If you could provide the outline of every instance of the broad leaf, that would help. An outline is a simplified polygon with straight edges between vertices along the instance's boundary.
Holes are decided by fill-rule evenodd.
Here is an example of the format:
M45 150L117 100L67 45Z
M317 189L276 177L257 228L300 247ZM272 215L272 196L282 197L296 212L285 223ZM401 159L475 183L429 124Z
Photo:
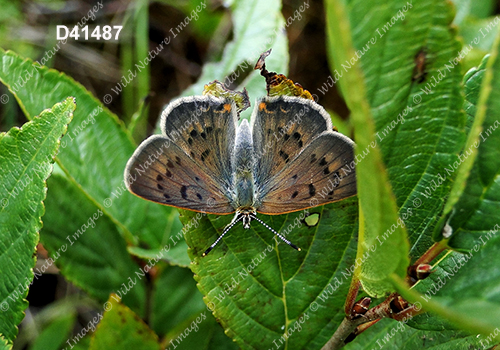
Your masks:
M200 289L205 296L205 301L229 336L235 339L241 349L268 349L276 346L287 349L319 348L329 339L344 316L343 305L353 271L356 240L351 237L357 230L357 198L351 198L322 207L310 209L309 214L317 213L321 217L316 226L309 227L304 221L307 211L278 216L258 215L262 220L302 248L301 253L276 240L272 232L255 222L246 230L240 225L235 225L218 246L205 257L200 256L231 220L231 216L205 216L201 214L185 212L181 219L188 226L192 220L198 220L198 227L187 232L186 239L190 247L189 253L194 262L191 266Z
M24 317L23 311L29 305L25 299L34 276L33 271L35 264L34 256L39 238L38 232L42 226L41 218L45 210L43 203L46 195L46 180L52 172L52 164L59 148L59 141L67 129L67 125L71 120L75 105L74 98L68 98L64 102L54 105L52 109L43 111L40 115L24 125L21 129L13 128L7 133L0 134L0 167L2 171L0 175L0 265L2 270L0 281L0 333L11 343L17 334L17 326Z
M399 291L409 302L416 303L425 310L432 312L433 315L416 316L411 325L419 328L440 330L460 328L475 334L480 333L485 337L490 337L490 341L500 342L500 332L496 331L500 325L500 298L498 276L500 272L498 268L500 235L489 240L484 245L478 244L475 249L465 255L458 253L449 254L430 277L418 283L414 289L420 293L412 291L406 291L403 284L399 284Z
M78 102L78 108L74 116L74 120L69 128L67 137L62 144L62 149L58 156L58 163L70 181L87 197L94 203L95 210L99 209L120 228L120 232L130 244L152 249L161 249L169 240L166 218L173 209L148 202L134 196L127 191L123 179L123 172L126 163L136 146L120 121L95 98L78 83L65 75L38 65L30 60L23 60L11 52L0 51L0 79L15 95L21 107L28 118L32 118L38 111L51 105L68 95L75 96ZM186 265L189 261L185 255L180 259L175 257L176 263ZM60 201L49 193L47 200L57 205ZM57 216L60 209L46 214ZM50 253L59 247L48 247ZM78 201L71 204L78 208ZM74 233L64 230L65 234ZM32 92L36 90L36 99ZM179 244L186 246L182 240ZM170 258L166 252L165 259Z
M166 336L163 344L166 348L185 349L237 349L236 344L224 334L224 330L216 321L204 303L201 294L196 287L196 283L192 278L192 273L188 270L175 267L166 267L156 281L152 302L151 328L161 337ZM179 305L184 306L179 309Z
M46 203L47 213L56 213L45 217L46 228L41 238L43 245L51 248L51 256L54 262L59 266L67 279L104 303L109 297L110 292L123 296L124 302L140 314L144 312L146 272L138 266L131 258L127 251L125 242L120 235L114 222L99 208L72 182L60 174L54 174L48 182L49 188L54 198L58 198L58 202L52 201ZM72 204L78 202L78 207Z
M460 350L477 349L481 345L480 340L474 335L470 335L464 332L452 331L424 331L414 329L400 322L394 320L384 319L357 337L356 340L346 345L345 350L383 349L388 350L413 349L450 350Z
M453 229L453 236L448 245L457 249L470 249L484 237L489 237L500 229L500 161L499 155L500 133L500 61L498 57L499 48L498 44L499 36L487 64L484 60L479 68L468 73L466 77L466 94L470 112L476 110L475 119L470 133L475 132L478 136L474 143L469 146L470 150L478 153L473 165L464 190L458 202L453 209L450 225Z
M381 150L377 145L375 125L371 115L365 83L359 66L354 66L344 74L342 85L347 103L351 110L353 122L355 129L356 153L356 161L346 166L344 170L344 175L352 171L351 167L356 167L358 196L360 201L360 230L357 256L356 273L365 291L372 296L380 296L391 290L392 286L388 278L392 272L404 277L408 263L408 252L409 248L403 221L398 216L395 199L388 181L388 176L381 157ZM344 11L344 6L340 1L332 0L326 2L327 7L328 33L331 56L337 65L335 69L340 69L340 62L344 62L355 56L348 20L348 15Z
M157 350L161 349L157 336L149 328L134 312L122 304L115 302L112 296L106 304L107 309L92 337L89 350L129 349L146 350Z
M72 314L68 314L63 316L56 319L43 329L37 337L35 341L29 350L57 350L61 349L68 339L74 326L76 315Z
M451 4L444 0L426 0L415 2L401 0L364 2L359 0L347 0L346 4L347 14L351 28L353 45L358 52L339 61L334 59L338 73L344 75L337 80L344 92L348 74L357 67L362 69L371 113L375 122L376 141L381 150L400 216L404 221L410 241L412 260L417 258L433 243L431 235L457 172L453 166L465 143L465 115L461 109L463 104L460 87L462 78L459 59L461 46L451 25L453 10ZM360 147L359 152L368 153L372 148ZM332 42L341 41L340 37L331 37ZM346 100L352 99L352 96L346 96ZM411 27L411 35L407 34Z

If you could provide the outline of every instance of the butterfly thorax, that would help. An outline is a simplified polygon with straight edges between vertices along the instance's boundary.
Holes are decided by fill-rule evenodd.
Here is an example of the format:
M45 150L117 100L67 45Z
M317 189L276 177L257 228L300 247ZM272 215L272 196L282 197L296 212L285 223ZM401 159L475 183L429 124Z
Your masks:
M253 149L251 132L247 120L243 120L237 132L235 143L234 161L235 169L235 188L234 186L235 193L233 205L234 208L241 212L250 210L256 212L253 208L254 202L254 182L252 166L253 166Z

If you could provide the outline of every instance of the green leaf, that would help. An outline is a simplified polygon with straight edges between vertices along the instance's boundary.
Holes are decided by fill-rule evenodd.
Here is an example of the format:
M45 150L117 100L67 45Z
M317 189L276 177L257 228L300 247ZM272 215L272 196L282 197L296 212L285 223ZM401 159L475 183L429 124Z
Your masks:
M75 322L76 316L73 314L68 314L61 317L55 320L42 330L29 350L59 350L69 337L73 328Z
M412 291L407 291L402 283L398 282L400 293L409 301L434 314L421 319L415 318L413 326L429 329L433 327L440 330L458 327L474 333L480 333L486 337L491 336L500 342L500 332L495 332L496 328L500 327L500 242L500 236L493 236L483 244L479 243L475 245L473 250L466 254L451 252L440 261L434 273L424 280L419 281Z
M158 338L140 318L131 310L122 304L115 302L112 296L107 303L107 310L104 315L92 337L89 350L130 349L144 350L161 349L158 342Z
M408 252L409 248L404 224L398 215L395 199L388 181L388 176L382 160L381 151L377 145L375 124L372 118L365 83L359 66L354 66L344 74L341 83L347 103L351 110L351 115L355 129L357 186L360 203L360 230L357 257L362 264L357 264L357 276L360 280L365 291L372 296L380 296L391 290L392 286L388 278L393 273L404 277L408 263ZM336 0L326 1L327 15L327 29L331 56L336 64L337 70L341 68L340 62L348 62L350 58L355 56L347 14L342 3Z
M453 229L453 235L449 243L451 247L462 250L471 248L484 235L490 236L500 229L500 167L500 160L498 156L498 146L500 142L500 62L498 58L500 34L499 35L487 63L483 63L477 70L471 72L467 75L466 94L471 111L473 106L477 107L474 122L471 129L470 138L475 137L473 145L471 149L475 151L477 155L460 198L453 209L453 216L450 221L450 225ZM481 89L479 93L479 81L481 81Z
M309 209L309 214L318 213L321 217L317 226L309 227L303 222L307 211L278 216L258 215L261 219L301 248L301 253L276 240L271 231L255 222L250 229L245 229L240 225L235 225L214 250L203 259L201 255L231 220L231 216L210 216L185 211L181 217L184 224L194 227L185 234L193 262L191 267L199 288L205 296L205 302L214 313L215 317L224 328L227 335L234 339L242 349L268 349L274 347L290 349L319 348L329 339L344 316L343 305L353 271L356 239L351 237L357 230L357 201L355 197L322 207Z
M64 96L75 96L78 102L78 107L57 159L64 173L80 192L94 203L95 210L99 209L119 228L120 232L129 244L151 249L163 248L169 241L169 233L166 228L169 224L166 219L174 209L145 201L130 194L125 188L123 173L126 163L132 154L136 146L121 122L81 85L65 75L53 70L42 67L30 60L23 60L13 53L0 50L0 79L15 95L26 116L30 119L38 111L53 104ZM54 198L49 190L47 202L59 203L59 198ZM111 90L105 99L116 97L116 93ZM79 202L73 201L72 205L78 208ZM33 91L37 91L37 98L33 98ZM56 210L47 215L58 215ZM65 234L74 233L65 229ZM178 243L185 246L184 240ZM180 263L184 264L187 259L183 259ZM168 252L164 258L169 259ZM59 247L48 247L50 249Z
M112 292L123 296L124 302L139 313L143 315L145 296L145 277L142 270L131 258L127 251L125 243L119 233L115 224L100 208L96 208L93 202L72 182L60 174L54 174L48 182L51 194L54 198L58 198L58 202L52 201L46 203L47 213L55 213L51 215L46 215L44 219L46 226L41 239L44 246L50 247L51 257L61 269L66 278L102 302L106 301ZM131 289L127 290L129 285L133 285ZM78 207L72 204L78 202Z
M224 334L223 328L217 323L204 303L201 294L196 287L190 271L176 267L168 267L162 271L155 282L152 303L151 327L161 337L166 335L163 345L168 348L181 350L186 349L237 349L236 344ZM180 310L179 305L184 305Z
M0 134L0 190L0 265L2 269L0 280L0 333L11 343L17 334L17 326L24 317L24 310L28 304L25 298L34 276L33 271L35 264L34 256L39 238L38 232L42 226L41 217L44 213L43 201L46 195L46 180L52 172L52 163L58 151L60 139L67 129L67 124L71 121L75 107L74 98L67 98L64 102L54 105L52 109L43 111L40 115L24 125L21 129L13 128L7 133Z
M12 349L12 345L10 345L8 341L1 335L0 336L0 350L8 350Z
M375 325L371 327L356 338L356 340L346 345L345 350L383 349L386 350L398 350L402 349L409 350L419 350L423 349L442 350L461 350L478 349L481 341L474 335L470 335L464 332L450 331L427 331L417 330L410 327L401 322L388 319L383 319Z
M189 323L202 312L208 313L201 294L196 287L196 283L192 278L192 274L189 270L176 267L166 267L156 279L153 294L152 302L151 327L160 337L170 332L175 333L174 328L178 327L184 329L183 323ZM184 307L179 308L180 304Z
M287 75L288 69L288 63L289 59L287 47L287 38L284 30L285 22L281 12L281 0L236 0L231 3L233 30L233 40L226 44L221 61L205 64L201 75L197 82L184 91L182 96L201 95L204 85L216 79L222 82L228 87L237 84L236 90L241 90L244 86L248 91L251 103L258 98L266 95L266 86L264 78L260 75L260 71L253 71L254 66L261 54L270 48L274 50L265 62L268 69ZM241 116L248 119L253 108L242 112Z

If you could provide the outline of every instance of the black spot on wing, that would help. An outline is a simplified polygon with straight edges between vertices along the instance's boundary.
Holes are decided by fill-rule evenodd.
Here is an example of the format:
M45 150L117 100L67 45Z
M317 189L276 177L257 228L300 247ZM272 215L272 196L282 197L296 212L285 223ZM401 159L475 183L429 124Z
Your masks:
M176 158L176 163L179 165L181 165L181 160L178 156L174 157Z
M158 182L159 181L163 181L163 178L159 173L156 178Z
M298 195L298 191L296 191L292 194L291 198L293 199Z
M282 150L281 151L280 149L279 154L287 164L288 160L289 162L289 155L287 153Z
M312 154L311 157L310 164L314 163L315 161L316 163L317 157L316 159L316 154Z
M187 199L187 188L186 186L182 186L180 191L181 195L181 196L183 199Z
M315 186L313 184L309 184L309 194L312 198L315 195L316 191Z
M167 169L166 170L166 175L169 179L170 178L172 177L172 173Z
M174 164L169 160L167 162L167 166L170 168L174 168Z
M203 162L204 162L207 157L208 157L210 153L210 149L206 149L203 153L202 151L201 157L200 157Z
M193 138L198 136L198 135L197 131L193 129L190 133L190 134Z
M163 190L164 189L162 185L158 183L157 186L157 187L159 190Z

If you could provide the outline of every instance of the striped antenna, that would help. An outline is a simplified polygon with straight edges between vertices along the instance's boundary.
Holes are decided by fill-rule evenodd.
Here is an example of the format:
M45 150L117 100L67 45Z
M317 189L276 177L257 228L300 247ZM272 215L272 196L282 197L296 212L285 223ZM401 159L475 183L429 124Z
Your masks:
M283 236L276 231L254 215L251 214L250 217L251 218L257 221L272 232L277 236L283 241L290 246L298 251L301 251L301 248L298 247L292 243Z

